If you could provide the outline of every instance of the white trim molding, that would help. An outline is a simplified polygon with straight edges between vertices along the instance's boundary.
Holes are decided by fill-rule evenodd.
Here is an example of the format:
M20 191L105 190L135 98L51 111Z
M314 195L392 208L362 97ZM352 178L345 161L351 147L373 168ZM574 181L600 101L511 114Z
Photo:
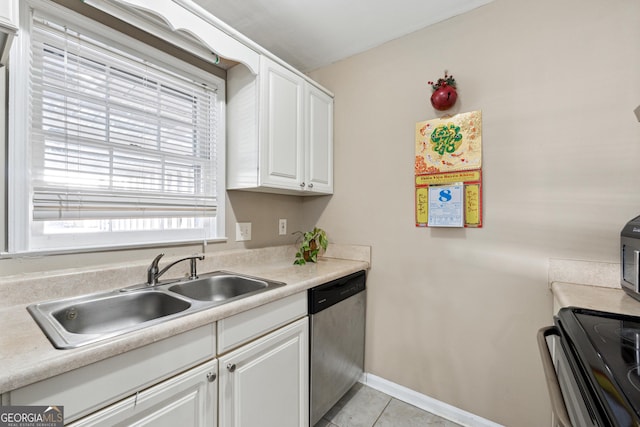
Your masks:
M392 397L463 426L474 427L504 427L492 421L483 418L448 404L377 376L370 373L364 373L360 382L372 388L382 392Z

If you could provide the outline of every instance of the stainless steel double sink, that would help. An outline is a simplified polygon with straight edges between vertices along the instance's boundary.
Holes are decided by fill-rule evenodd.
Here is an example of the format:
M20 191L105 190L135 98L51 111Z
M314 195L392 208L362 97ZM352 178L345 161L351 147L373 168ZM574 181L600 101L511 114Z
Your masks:
M29 305L27 309L54 346L61 349L75 348L174 319L283 286L285 283L267 280L223 271L218 271L199 275L193 279L185 279L162 282L152 286L144 284L121 289L50 301Z

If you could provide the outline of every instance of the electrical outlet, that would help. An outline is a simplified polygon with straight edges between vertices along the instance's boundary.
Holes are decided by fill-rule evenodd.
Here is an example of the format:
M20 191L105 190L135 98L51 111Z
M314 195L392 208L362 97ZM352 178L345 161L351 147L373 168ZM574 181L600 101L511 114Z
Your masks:
M279 219L279 225L278 227L279 235L286 235L287 233L287 219Z
M236 241L250 241L251 239L251 224L252 223L249 222L245 223L236 223Z

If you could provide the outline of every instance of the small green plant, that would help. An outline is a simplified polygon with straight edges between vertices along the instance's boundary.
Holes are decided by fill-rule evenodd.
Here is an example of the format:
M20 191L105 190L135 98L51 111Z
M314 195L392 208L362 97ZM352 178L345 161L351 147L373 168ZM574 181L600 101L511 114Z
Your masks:
M316 262L321 249L326 251L328 244L328 239L325 231L315 226L312 231L302 232L299 231L293 234L301 234L300 246L295 256L294 265L303 265L309 262Z

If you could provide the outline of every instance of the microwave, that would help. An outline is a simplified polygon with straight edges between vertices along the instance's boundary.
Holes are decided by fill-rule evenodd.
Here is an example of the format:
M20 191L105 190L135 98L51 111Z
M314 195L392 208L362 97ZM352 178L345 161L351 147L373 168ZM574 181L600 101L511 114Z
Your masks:
M628 222L621 231L620 244L621 270L621 285L627 294L640 301L640 216L638 216Z

